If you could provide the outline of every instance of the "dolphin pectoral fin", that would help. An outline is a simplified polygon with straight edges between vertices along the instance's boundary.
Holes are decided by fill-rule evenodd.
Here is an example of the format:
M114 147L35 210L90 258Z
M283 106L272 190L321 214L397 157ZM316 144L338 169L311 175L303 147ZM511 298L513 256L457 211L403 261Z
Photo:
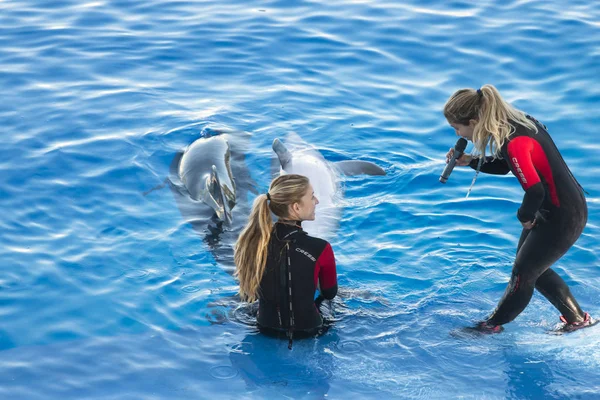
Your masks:
M144 197L156 190L159 190L165 187L170 181L168 177L166 178L165 178L163 182L157 185L150 189L145 191L142 193Z
M386 172L382 168L375 164L367 161L351 160L347 160L334 163L335 167L342 173L348 176L352 176L364 174L367 175L386 175Z
M231 208L221 185L218 172L216 166L212 164L209 186L209 196L208 202L205 200L215 211L218 217L229 225L232 223L232 217Z
M277 155L279 159L280 164L282 168L285 168L287 164L291 161L292 157L292 155L282 142L277 138L273 141L272 147L274 151Z
M213 166L211 173L206 179L206 189L203 193L202 197L202 201L212 209L219 219L224 219L223 210L221 206L217 200L221 198L221 190L216 172L215 166ZM214 198L216 194L217 198Z

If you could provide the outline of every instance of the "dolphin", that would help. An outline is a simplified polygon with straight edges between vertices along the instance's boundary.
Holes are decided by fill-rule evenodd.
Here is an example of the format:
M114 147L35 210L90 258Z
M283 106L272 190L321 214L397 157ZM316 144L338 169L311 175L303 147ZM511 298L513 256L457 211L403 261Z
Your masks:
M279 161L279 174L300 174L309 178L319 202L316 210L315 221L303 221L303 228L311 235L326 239L332 239L337 229L341 215L341 208L342 192L340 182L341 175L353 176L362 174L371 175L387 175L382 168L371 162L355 160L349 160L337 162L330 162L325 159L320 152L305 142L296 134L290 132L286 141L291 144L290 150L278 137L273 142L272 147Z
M183 152L177 154L170 168L171 177L176 177L172 182L180 191L188 195L193 202L201 202L210 207L220 220L230 225L232 221L232 210L236 203L236 187L230 163L231 155L229 143L224 135L210 137L204 137L195 141Z
M217 261L228 273L232 274L235 268L233 260L233 246L246 222L250 211L250 205L247 200L249 192L257 193L256 184L252 179L246 166L244 150L248 148L249 134L242 132L235 132L204 129L199 137L184 150L177 153L171 161L169 183L184 221L190 223L194 230L200 234Z

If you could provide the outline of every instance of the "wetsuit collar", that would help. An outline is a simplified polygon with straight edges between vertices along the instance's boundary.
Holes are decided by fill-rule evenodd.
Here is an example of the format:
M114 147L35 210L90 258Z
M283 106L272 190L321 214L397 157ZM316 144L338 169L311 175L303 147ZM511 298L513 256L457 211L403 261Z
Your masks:
M279 219L277 222L277 224L281 224L291 226L302 229L301 222L303 221L295 220L291 220Z
M284 240L298 233L305 233L302 228L301 221L287 220L279 220L275 225L275 227L278 239Z

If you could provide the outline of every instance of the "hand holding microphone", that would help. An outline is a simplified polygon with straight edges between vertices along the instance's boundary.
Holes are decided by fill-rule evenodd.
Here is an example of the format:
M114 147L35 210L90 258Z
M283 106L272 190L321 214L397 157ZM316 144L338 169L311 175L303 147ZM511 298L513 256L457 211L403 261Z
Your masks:
M467 140L461 137L456 143L454 148L450 150L447 154L447 164L444 170L439 179L441 183L446 183L455 165L464 166L468 165L470 161L471 157L467 155L463 155L467 145Z

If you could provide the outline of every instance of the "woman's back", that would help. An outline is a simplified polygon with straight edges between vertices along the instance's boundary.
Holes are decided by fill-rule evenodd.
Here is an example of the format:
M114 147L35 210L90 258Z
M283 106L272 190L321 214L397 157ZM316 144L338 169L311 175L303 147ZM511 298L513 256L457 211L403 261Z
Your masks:
M333 298L337 291L337 283L334 256L331 247L327 241L307 235L297 222L296 224L276 223L269 244L269 249L265 271L260 284L258 324L262 327L278 330L288 330L292 324L294 331L309 331L319 328L322 324L322 319L314 301L315 292L320 284L321 293L326 298ZM290 306L290 292L292 301Z

